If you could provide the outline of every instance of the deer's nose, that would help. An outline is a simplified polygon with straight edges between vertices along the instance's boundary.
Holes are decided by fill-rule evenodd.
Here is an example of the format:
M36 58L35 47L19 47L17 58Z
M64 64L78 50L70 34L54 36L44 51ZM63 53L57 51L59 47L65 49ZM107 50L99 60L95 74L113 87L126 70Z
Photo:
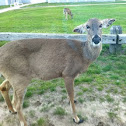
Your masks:
M95 35L92 40L95 44L98 44L101 40L101 38L97 35Z

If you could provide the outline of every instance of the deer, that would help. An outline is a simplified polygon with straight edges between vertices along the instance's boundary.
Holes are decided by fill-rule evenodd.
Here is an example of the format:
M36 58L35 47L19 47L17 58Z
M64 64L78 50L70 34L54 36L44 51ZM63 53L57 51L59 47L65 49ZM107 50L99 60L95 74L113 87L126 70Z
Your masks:
M63 78L65 83L66 90L69 98L73 113L73 121L77 124L81 123L85 120L78 118L74 102L74 80L77 75L82 73L86 71L91 63L96 60L100 53L102 49L102 28L106 28L113 23L116 19L108 19L100 20L95 18L91 18L85 23L78 26L74 28L73 32L81 33L87 32L87 41L84 42L76 40L64 39L30 39L16 40L6 44L0 47L0 73L6 78L0 86L0 91L6 103L9 110L13 115L17 113L21 126L28 126L27 122L24 117L22 110L22 105L25 94L25 91L30 82L32 78L38 78L44 80L50 80L56 78ZM12 103L9 97L9 92L10 88L13 88L13 96Z
M64 16L65 14L65 19L68 20L68 14L71 18L72 19L73 19L73 15L70 9L68 8L64 8L63 11Z

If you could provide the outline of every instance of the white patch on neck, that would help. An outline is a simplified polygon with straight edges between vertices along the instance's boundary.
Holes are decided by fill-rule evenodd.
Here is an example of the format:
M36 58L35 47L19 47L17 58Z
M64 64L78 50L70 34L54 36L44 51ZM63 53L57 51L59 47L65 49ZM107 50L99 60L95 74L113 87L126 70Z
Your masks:
M24 126L24 122L20 122L20 125L23 126Z
M101 43L100 41L98 44L96 44L93 42L90 44L94 47L99 47Z

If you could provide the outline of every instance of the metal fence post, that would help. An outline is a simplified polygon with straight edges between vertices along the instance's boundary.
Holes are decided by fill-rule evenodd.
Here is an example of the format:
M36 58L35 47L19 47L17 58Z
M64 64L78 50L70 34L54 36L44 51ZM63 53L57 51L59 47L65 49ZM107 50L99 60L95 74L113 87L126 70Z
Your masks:
M109 48L109 52L113 54L120 53L121 49L122 49L122 45L120 44L119 43L119 35L117 34L122 34L122 27L120 26L112 26L110 29L110 34L116 34L116 43L114 44L110 44Z

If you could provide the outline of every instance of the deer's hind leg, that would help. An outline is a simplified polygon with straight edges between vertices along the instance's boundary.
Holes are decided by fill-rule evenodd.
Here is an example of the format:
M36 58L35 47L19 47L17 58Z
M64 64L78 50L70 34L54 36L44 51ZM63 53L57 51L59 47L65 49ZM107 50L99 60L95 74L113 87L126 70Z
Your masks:
M14 78L11 79L11 81L14 91L14 96L13 103L14 107L16 110L19 118L20 124L22 126L27 126L27 123L23 114L22 109L23 100L24 98L26 89L30 81L26 77L19 75L21 76L17 76L16 79Z
M13 88L13 97L12 102L13 108L16 112L17 99L17 95L15 90Z
M3 81L3 82L0 86L0 90L3 97L5 101L10 112L14 114L16 113L13 108L9 95L9 91L11 87L11 86L8 80L7 80Z
M27 123L23 114L22 110L22 106L25 92L25 87L24 89L22 88L15 91L15 92L17 96L17 100L16 109L20 122L20 125L23 126L27 126Z

